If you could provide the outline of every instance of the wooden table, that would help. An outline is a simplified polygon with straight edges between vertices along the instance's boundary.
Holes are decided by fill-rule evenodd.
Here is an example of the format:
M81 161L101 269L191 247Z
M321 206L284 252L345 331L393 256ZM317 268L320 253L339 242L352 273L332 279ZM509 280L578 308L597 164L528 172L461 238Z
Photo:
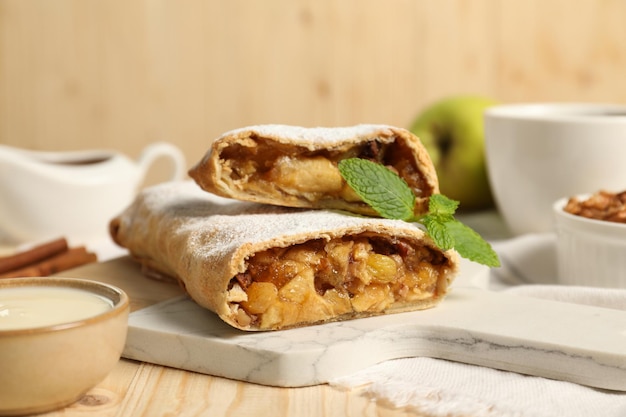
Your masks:
M78 402L64 409L42 415L50 417L83 417L91 415L100 417L117 416L147 417L166 416L297 416L424 416L413 411L394 409L374 401L359 390L346 391L323 385L299 388L281 388L264 386L129 360L122 358L105 380L89 392ZM139 268L129 257L123 257L100 263L95 263L58 274L62 276L92 279L109 283L124 289L131 298L131 310L136 310L183 293L176 284L151 280L148 286L143 281L126 277L129 268Z

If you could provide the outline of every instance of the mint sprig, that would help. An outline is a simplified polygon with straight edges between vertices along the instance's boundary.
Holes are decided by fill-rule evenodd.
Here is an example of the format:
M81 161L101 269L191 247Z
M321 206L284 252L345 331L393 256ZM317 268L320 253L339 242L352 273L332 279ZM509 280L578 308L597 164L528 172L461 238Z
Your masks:
M395 173L381 164L360 158L349 158L339 162L339 170L342 176L359 197L383 217L421 224L437 246L443 250L454 249L463 257L475 262L492 267L500 266L499 258L489 243L476 232L453 217L460 203L441 194L430 195L428 212L422 215L415 215L414 211L416 202L415 196L406 182Z
M357 194L364 201L383 217L391 219L398 219L408 221L414 216L415 196L405 181L393 172L382 165L361 158L353 158L340 161L339 166L340 172L349 185Z

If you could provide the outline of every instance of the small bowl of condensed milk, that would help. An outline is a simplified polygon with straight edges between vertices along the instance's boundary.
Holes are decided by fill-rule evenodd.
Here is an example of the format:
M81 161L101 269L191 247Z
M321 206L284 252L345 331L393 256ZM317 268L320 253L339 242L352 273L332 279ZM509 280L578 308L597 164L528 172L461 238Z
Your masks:
M88 391L104 379L119 360L125 343L128 325L129 301L127 294L117 287L86 279L46 277L42 278L18 278L0 279L0 415L25 415L45 412L65 407L77 401Z

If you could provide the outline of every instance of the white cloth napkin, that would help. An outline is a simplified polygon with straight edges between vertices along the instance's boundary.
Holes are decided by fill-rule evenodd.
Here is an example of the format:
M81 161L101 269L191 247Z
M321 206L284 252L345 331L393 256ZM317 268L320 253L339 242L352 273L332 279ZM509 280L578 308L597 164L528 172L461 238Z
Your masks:
M395 407L404 407L431 417L586 417L592 416L613 417L626 417L626 393L605 391L570 383L431 358L407 358L385 362L348 376L335 379L330 385L345 389L362 388L364 394ZM486 289L514 293L520 295L626 310L626 290L560 286L556 284L555 236L551 234L539 235L527 235L494 243L494 248L500 255L502 267L491 271L488 280L480 281Z

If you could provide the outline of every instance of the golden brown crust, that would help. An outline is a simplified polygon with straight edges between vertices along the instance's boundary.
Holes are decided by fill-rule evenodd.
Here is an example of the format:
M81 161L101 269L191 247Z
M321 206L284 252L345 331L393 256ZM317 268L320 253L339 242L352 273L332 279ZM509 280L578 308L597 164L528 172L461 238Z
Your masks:
M332 165L325 173L335 170L339 158L359 156L359 151L374 141L388 148L390 154L395 154L393 162L382 162L389 165L401 165L409 168L398 171L399 175L405 177L412 186L417 197L416 212L426 211L428 196L440 192L436 172L428 153L417 137L407 130L385 125L361 125L339 128L308 128L280 125L261 125L238 129L224 134L214 142L205 156L188 173L202 189L221 196L242 200L293 207L340 209L360 214L378 215L371 207L361 201L331 194L337 190L327 190L326 195L321 197L323 190L316 190L308 195L306 191L289 193L273 192L253 187L232 170L234 158L249 159L250 154L233 151L235 145L253 154L262 146L278 149L274 154L287 155L296 158L300 155L332 155ZM321 188L322 180L315 184Z
M238 322L229 295L233 277L248 270L247 262L254 254L273 248L288 247L314 239L329 240L362 233L394 239L402 239L412 245L431 248L445 263L437 282L437 290L434 297L405 304L395 304L382 313L416 310L431 307L441 301L457 271L458 259L456 252L439 250L421 230L407 223L392 220L367 218L330 211L293 209L224 199L202 191L193 182L188 182L163 184L144 190L131 206L110 222L110 233L116 243L128 249L134 258L145 266L177 279L198 304L215 312L228 324L244 330L260 330L253 324L246 326ZM329 318L325 321L368 316L375 313L364 312Z

